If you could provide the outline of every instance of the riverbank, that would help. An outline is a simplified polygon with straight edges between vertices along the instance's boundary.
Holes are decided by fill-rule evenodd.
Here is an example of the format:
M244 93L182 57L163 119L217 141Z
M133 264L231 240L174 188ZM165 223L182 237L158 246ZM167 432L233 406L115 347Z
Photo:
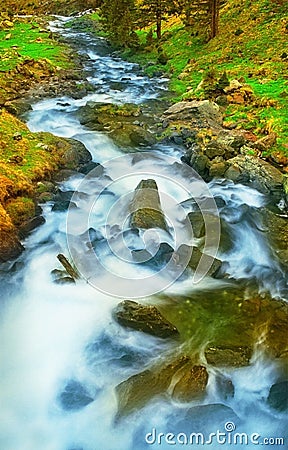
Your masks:
M1 132L0 139L1 149L0 172L0 262L16 257L23 249L19 239L40 223L38 203L48 198L55 187L51 181L53 174L62 169L76 169L81 162L87 162L92 158L78 142L59 138L47 133L31 133L19 117L29 110L32 99L80 91L83 87L79 81L79 71L80 63L67 45L59 43L47 29L47 20L33 17L12 18L3 13L0 28L1 47L0 80L0 128Z

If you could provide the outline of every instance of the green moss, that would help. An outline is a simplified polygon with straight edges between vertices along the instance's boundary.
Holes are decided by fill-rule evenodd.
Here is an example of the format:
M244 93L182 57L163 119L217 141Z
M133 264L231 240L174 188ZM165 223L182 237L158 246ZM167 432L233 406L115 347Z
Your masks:
M172 297L162 296L164 302L157 306L162 313L179 330L185 353L191 355L201 352L206 345L234 347L243 346L253 347L258 339L261 330L266 332L264 345L275 354L283 352L286 346L286 323L288 310L286 304L269 298L262 298L257 294L245 296L241 287L227 287L210 291L195 291L186 297ZM274 333L274 327L279 325L278 333Z
M11 199L6 205L6 210L12 220L12 221L15 226L19 226L28 220L34 217L35 213L35 205L32 199L25 197L18 197L15 199Z

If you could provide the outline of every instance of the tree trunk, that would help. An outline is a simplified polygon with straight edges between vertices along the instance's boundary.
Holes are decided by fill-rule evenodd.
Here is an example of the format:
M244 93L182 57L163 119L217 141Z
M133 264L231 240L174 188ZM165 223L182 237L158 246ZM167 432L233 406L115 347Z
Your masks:
M211 32L210 37L211 39L215 37L218 33L219 15L219 6L220 0L211 0L210 5L211 26Z
M160 40L161 38L162 32L162 28L161 24L162 20L162 14L160 10L158 10L156 16L156 29L157 39Z

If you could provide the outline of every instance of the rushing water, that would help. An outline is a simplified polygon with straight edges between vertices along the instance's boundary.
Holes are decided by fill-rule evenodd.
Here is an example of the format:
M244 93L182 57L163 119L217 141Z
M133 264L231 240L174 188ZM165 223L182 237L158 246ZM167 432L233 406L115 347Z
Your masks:
M214 441L198 445L207 449L234 448L253 448L261 443L263 437L284 437L284 415L268 407L265 402L271 385L277 380L277 365L263 355L256 345L251 366L227 371L235 387L235 397L222 400L216 385L217 371L211 368L207 394L204 400L183 404L164 398L157 398L126 419L115 421L117 409L115 386L130 376L143 370L173 349L172 343L122 328L111 319L111 312L121 298L147 297L148 303L156 292L191 295L200 289L212 292L226 286L228 282L199 276L197 280L179 264L159 269L147 264L135 264L130 252L145 249L155 256L161 242L165 242L177 250L181 244L198 244L193 238L185 215L195 207L226 219L234 244L229 250L221 250L220 257L225 264L226 272L231 278L256 281L260 291L269 291L274 297L284 297L286 293L285 277L262 233L257 212L266 202L265 197L253 189L221 180L216 180L207 185L191 170L181 163L179 149L160 145L142 149L142 153L124 154L104 133L92 132L82 127L73 112L89 101L117 103L128 102L140 104L155 99L166 88L165 79L149 79L142 75L138 67L110 54L102 40L83 33L64 31L69 39L77 38L80 53L88 56L85 73L95 90L85 97L77 100L65 97L45 100L34 104L27 124L32 131L49 131L58 136L73 138L82 142L91 153L94 161L103 165L86 176L79 174L60 184L62 191L76 191L72 199L75 206L64 212L54 212L50 203L43 206L46 223L25 240L26 250L15 265L3 265L1 288L3 292L1 326L2 357L1 362L1 450L129 450L181 448L186 447L184 434L176 445L157 433L202 432L208 442L210 432L226 432L226 444ZM154 178L157 184L170 231L152 230L137 234L129 229L127 222L131 200L136 186L144 178ZM53 283L50 272L57 266L57 253L68 255L69 251L84 278L73 285L61 285ZM232 444L233 427L250 437L248 445ZM212 255L216 253L219 235L212 232L213 237L205 242L207 252ZM184 417L187 407L199 406L188 424ZM60 18L52 24L52 30L59 30L65 20ZM262 438L251 443L250 436L257 432ZM218 209L213 198L223 199ZM122 83L122 89L113 89L116 83ZM266 448L276 448L271 442Z

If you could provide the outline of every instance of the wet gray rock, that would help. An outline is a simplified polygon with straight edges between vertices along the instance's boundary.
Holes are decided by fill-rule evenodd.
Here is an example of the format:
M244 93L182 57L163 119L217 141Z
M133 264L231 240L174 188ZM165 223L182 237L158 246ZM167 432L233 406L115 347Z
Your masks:
M217 277L222 266L222 262L218 259L206 254L201 252L198 247L191 247L185 244L182 244L175 253L174 259L178 262L177 260L182 261L188 261L188 265L194 272L197 270L200 276L201 275L213 277ZM201 269L199 265L202 256L203 260L201 264Z
M173 105L167 110L163 114L163 120L170 121L188 121L194 125L200 128L221 128L222 122L222 116L220 112L219 106L212 102L208 100L203 100L199 101L195 100L194 101L180 102Z
M250 347L240 346L211 346L205 349L205 356L207 363L214 366L223 367L238 367L245 366L249 365L252 354L252 350Z
M176 327L167 320L164 317L155 306L147 305L142 305L136 302L128 300L125 300L117 305L117 306L113 312L114 319L122 326L146 333L157 337L164 338L177 337L179 333Z
M192 226L193 236L198 239L206 237L205 236L207 232L213 240L213 242L217 242L217 235L221 231L220 237L219 248L224 251L229 250L233 245L233 241L230 235L229 228L227 224L223 219L212 214L207 213L203 213L199 210L188 213L188 218ZM223 206L222 199L215 199L217 205L217 203L221 206Z
M227 161L228 167L227 171L225 173L225 177L236 182L241 182L245 181L251 185L254 188L265 194L271 194L280 198L283 194L283 189L284 175L276 168L265 161L250 155L240 155Z
M220 403L214 403L216 404L201 405L190 408L184 412L184 417L180 419L177 417L169 427L169 430L177 433L185 431L189 436L192 431L202 433L205 437L209 433L218 429L222 431L224 422L232 422L236 424L240 423L240 420L233 410L229 407ZM204 444L204 440L201 442L201 435L198 444ZM193 424L193 431L191 428L191 424Z
M77 141L73 139L68 139L71 145L69 149L65 152L62 158L62 165L67 169L76 169L83 164L85 164L89 163L92 159L92 157L90 153L82 143Z
M191 155L189 163L194 170L201 176L205 177L208 173L209 167L209 158L205 155L202 153L198 153L193 151Z
M86 175L93 170L100 167L100 164L92 161L83 165L79 168L78 172L83 174Z
M21 239L22 239L32 232L32 231L40 226L45 223L45 219L42 215L34 217L20 226L19 231L19 235Z
M211 265L209 269L206 274L208 276L216 276L222 265L222 263L219 259L211 257L210 255L205 255L207 262L207 264ZM202 253L197 247L193 247L192 256L189 262L189 267L190 267L194 270L196 270L199 264L201 258L203 254Z
M64 391L60 394L59 399L61 406L64 410L69 411L78 410L83 408L89 404L94 401L94 400L84 386L79 382L74 380L70 380L66 385Z
M139 125L136 129L134 125L134 129L130 132L129 136L133 145L137 146L141 145L142 146L150 146L156 143L156 139L153 134L143 128L139 127Z
M222 374L217 374L215 378L216 389L218 393L222 398L226 400L230 398L234 397L235 389L233 383L231 379Z
M283 382L274 383L270 389L267 401L270 406L275 409L282 412L283 411L287 411L288 409L288 381L281 381Z
M18 257L24 251L24 247L20 242L15 232L4 231L0 231L0 263L12 260Z

